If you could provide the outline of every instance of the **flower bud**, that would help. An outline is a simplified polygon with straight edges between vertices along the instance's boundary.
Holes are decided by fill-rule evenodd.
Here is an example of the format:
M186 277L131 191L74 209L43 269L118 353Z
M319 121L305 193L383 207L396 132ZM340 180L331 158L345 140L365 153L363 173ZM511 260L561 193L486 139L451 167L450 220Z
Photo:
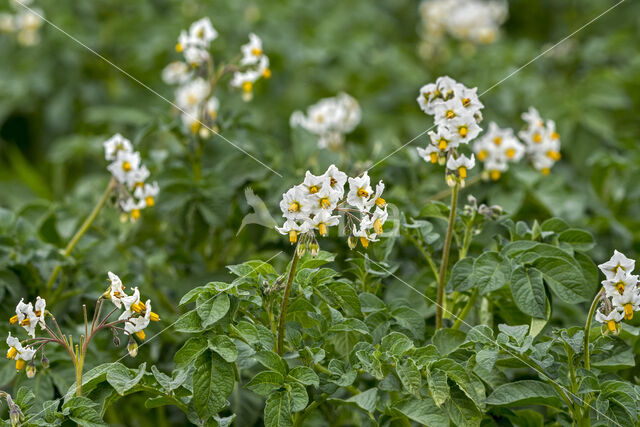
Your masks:
M118 336L116 335L114 335L113 340L114 346L118 347L120 344L120 340Z
M130 338L127 347L130 356L135 358L137 356L138 350L138 345L136 341L131 337Z
M319 247L318 243L313 243L309 245L310 247L310 252L312 257L316 257L319 253Z
M26 368L26 374L28 378L32 378L35 376L36 372L37 371L35 366L33 363L29 363Z
M20 422L23 417L23 415L19 407L12 401L10 396L7 396L7 401L9 405L9 416L12 427L20 426Z
M42 363L43 368L48 368L50 365L49 359L43 353L42 356L41 361L41 365Z
M348 246L349 248L353 250L357 245L358 241L358 238L354 236L349 236L347 240Z
M299 243L296 249L297 254L300 258L301 257L306 253L306 250L307 248L305 243Z

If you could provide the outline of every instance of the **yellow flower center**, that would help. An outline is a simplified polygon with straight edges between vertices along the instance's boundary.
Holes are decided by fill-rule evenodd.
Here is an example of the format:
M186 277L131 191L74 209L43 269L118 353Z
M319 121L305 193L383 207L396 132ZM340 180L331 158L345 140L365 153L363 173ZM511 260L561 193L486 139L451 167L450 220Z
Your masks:
M466 107L470 106L471 102L470 98L463 98L462 100L462 104L465 108Z
M607 322L607 326L610 332L615 332L617 327L616 326L616 322L614 320L610 320Z
M266 68L263 72L262 74L265 79L269 79L271 77L272 73L270 69L268 68Z
M325 236L328 234L327 227L325 223L319 223L318 225L319 233L321 236Z
M193 134L197 133L200 128L200 122L196 121L195 121L190 124L190 129Z
M11 347L7 352L7 358L10 359L14 359L18 353L15 347Z
M134 209L131 211L131 215L134 220L136 220L140 218L141 214L140 210L138 209Z
M383 233L383 228L380 219L376 219L373 224L374 229L375 233L379 235Z
M18 317L19 316L16 315L12 316L9 320L10 324L16 324L18 321Z
M481 150L478 154L478 159L481 161L485 161L488 155L488 154L487 150Z
M291 244L295 243L297 240L297 232L294 230L290 230L289 233L289 239Z
M546 167L541 169L541 173L545 176L549 175L550 171L550 168Z
M146 306L145 304L141 302L137 302L137 303L132 304L131 309L132 307L132 310L139 314L144 312L145 310L146 312Z
M135 335L140 339L145 341L146 335L144 331L145 330L141 330L135 333Z
M454 111L452 110L448 110L447 112L446 110L445 116L447 119L451 119L455 117L456 115Z
M369 240L365 237L360 237L360 241L363 247L366 248L367 248L369 244Z
M463 179L467 177L467 168L464 166L462 166L458 168L459 177Z
M357 195L360 197L368 197L369 194L367 190L363 188L359 188L357 192Z
M491 179L495 181L496 181L500 178L501 174L502 173L498 170L491 170L490 175Z
M131 171L132 167L131 163L127 161L125 161L122 163L122 167L123 171L127 172Z
M468 133L468 129L467 126L462 126L458 128L459 135L464 138L465 137L466 137Z
M514 148L510 148L506 150L506 156L510 159L512 159L515 155L516 152Z
M619 293L620 294L622 295L624 291L625 287L625 283L623 282L618 282L617 284L616 282L616 287Z
M154 312L151 312L150 315L150 320L153 321L159 321L160 319L158 314Z
M560 135L556 132L553 132L551 135L551 139L555 140L559 139Z
M183 51L183 47L181 43L177 43L179 44L176 44L175 49L179 53Z
M561 156L560 152L551 150L546 153L547 157L551 158L551 159L556 161L560 160Z
M496 146L499 146L501 144L502 140L502 138L498 136L499 137L495 137L494 136L493 141Z
M254 56L258 56L262 55L262 50L258 48L253 48L251 52Z
M153 207L155 203L155 201L153 197L151 196L147 196L145 199L146 205L149 207Z
M542 141L542 137L539 133L535 133L533 136L533 141L536 143L540 143Z
M311 194L315 194L319 191L319 187L316 185L314 185L309 187L309 193Z
M19 371L25 366L26 362L24 360L20 359L16 360L16 370Z
M198 97L197 97L193 94L188 94L187 97L187 103L190 105L195 105L198 101Z
M447 147L448 143L448 141L443 138L439 140L439 150L441 151L445 151Z
M251 92L253 87L253 83L249 81L247 81L242 84L242 88L245 93L247 93Z
M323 197L325 198L320 199L319 204L321 208L326 209L330 208L331 207L331 203L328 197Z
M631 303L628 303L624 305L624 318L627 320L631 320L633 317L633 307Z
M430 152L430 162L432 163L436 163L438 160L438 154L436 152L432 152L431 154Z
M290 204L288 210L290 212L298 212L300 209L300 205L298 202L294 202Z
M378 207L383 208L386 204L386 202L384 198L378 197L375 202Z
M25 318L25 320L24 318L20 324L22 326L26 326L30 325L30 320L29 318Z

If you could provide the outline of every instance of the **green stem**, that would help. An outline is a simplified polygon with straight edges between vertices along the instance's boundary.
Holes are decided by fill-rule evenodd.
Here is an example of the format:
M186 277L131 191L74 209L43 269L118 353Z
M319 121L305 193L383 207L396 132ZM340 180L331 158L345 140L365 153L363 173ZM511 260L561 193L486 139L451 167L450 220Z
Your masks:
M457 182L453 188L451 194L451 203L449 220L444 245L439 277L437 296L436 319L435 329L438 330L442 327L444 291L446 274L453 231L455 223L455 218L457 203L459 185Z
M409 233L406 234L409 239L418 249L424 257L429 265L430 268L436 279L438 279L439 275L437 268L431 256L413 236Z
M84 353L79 353L79 347L76 343L75 351L76 349L76 361L75 365L76 383L76 396L82 396L82 378L84 358Z
M459 252L459 258L463 260L466 256L471 243L471 239L473 232L473 227L470 225L468 225L465 230L463 241L462 245ZM470 222L472 222L474 218L472 218Z
M452 188L448 188L428 198L427 201L435 201L443 199L450 195L452 192ZM481 181L482 180L481 175L477 175L472 178L468 179L465 184L465 188L467 188Z
M466 304L458 316L452 328L453 329L459 329L463 322L466 317L475 304L478 296L478 289L479 288L475 287L472 292Z
M88 217L85 220L81 226L76 232L63 251L63 256L68 257L80 239L84 235L98 215L104 205L107 201L111 192L115 186L116 182L114 178L112 177L106 189ZM62 267L61 265L57 265L54 269L49 279L46 284L46 289L50 292L53 288L54 283Z
M600 300L603 296L603 290L601 289L595 297L590 307L585 325L584 340L584 367L586 370L590 370L590 360L589 345L591 324L598 304Z
M290 294L291 290L296 267L299 256L298 255L298 249L296 246L294 253L293 259L292 260L287 282L285 289L280 311L279 318L278 328L277 345L277 352L281 357L284 353L284 348L285 320L288 301Z

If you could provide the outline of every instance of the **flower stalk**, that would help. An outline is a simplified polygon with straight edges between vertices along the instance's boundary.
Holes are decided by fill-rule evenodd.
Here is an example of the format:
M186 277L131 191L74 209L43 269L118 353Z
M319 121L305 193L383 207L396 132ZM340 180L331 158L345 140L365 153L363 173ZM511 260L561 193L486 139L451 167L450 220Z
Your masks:
M593 318L598 304L604 295L604 289L601 289L597 294L594 299L590 307L585 325L584 331L584 367L586 370L590 370L590 352L589 347L590 335L590 331Z
M442 327L443 307L445 280L449 257L454 226L458 195L459 188L459 184L456 182L452 189L451 198L451 204L447 230L446 233L440 269L437 294L436 317L435 329L438 330Z
M289 297L290 295L296 268L299 257L297 247L296 248L291 263L291 265L287 281L285 288L279 316L277 340L277 352L281 357L284 353L284 345L285 323L286 314Z

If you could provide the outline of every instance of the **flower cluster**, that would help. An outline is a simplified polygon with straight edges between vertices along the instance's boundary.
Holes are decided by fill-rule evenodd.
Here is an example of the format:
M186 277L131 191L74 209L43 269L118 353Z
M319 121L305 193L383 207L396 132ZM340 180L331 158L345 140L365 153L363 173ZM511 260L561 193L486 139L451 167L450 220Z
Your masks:
M475 166L475 159L473 154L469 157L458 153L457 148L462 144L467 144L479 135L482 130L478 124L482 119L481 111L484 107L477 96L477 88L470 89L447 76L437 78L436 83L430 83L422 87L417 100L424 113L434 116L434 121L437 128L435 132L429 131L430 142L426 148L418 148L418 153L426 162L447 164L447 182L452 185L459 181L463 186L468 170Z
M340 213L344 214L346 219L345 230L349 237L348 241L351 248L355 247L358 239L365 248L383 232L383 225L388 217L386 201L381 197L385 186L381 180L373 191L367 171L360 177L350 178L332 164L323 175L316 176L307 171L303 183L295 186L284 193L280 205L285 221L284 226L275 228L282 234L288 234L291 244L296 243L301 234L301 244L309 246L314 250L318 248L315 233L316 229L321 236L327 236L329 227L340 224ZM344 186L348 180L349 190L346 196Z
M31 10L25 9L22 5L27 6L31 6L34 0L20 0L20 2L11 0L10 4L15 11L14 13L0 13L0 32L5 33L15 33L18 43L24 46L32 46L37 44L40 39L39 34L39 30L43 23L43 18L44 14L41 9L30 7Z
M551 120L544 121L535 108L530 107L528 112L523 113L522 116L526 123L525 129L519 132L519 136L526 145L526 152L530 159L534 168L541 171L543 175L548 175L552 166L560 159L560 136L557 132L555 126L555 122Z
M133 292L131 295L126 295L125 288L120 278L112 272L108 272L108 278L110 282L110 287L108 291L104 293L103 297L110 300L118 309L125 308L117 320L124 321L124 331L126 335L136 335L139 339L144 340L146 336L144 330L149 325L150 321L159 321L159 316L151 310L151 301L148 299L143 303L140 298L140 293L137 287L132 288Z
M485 179L490 177L493 180L498 180L502 174L508 169L508 163L513 162L518 162L523 156L525 152L525 147L518 139L511 128L501 128L495 123L491 121L487 132L474 143L473 149L479 161L483 162Z
M328 147L333 149L341 147L344 141L344 135L352 132L361 120L361 110L357 100L345 93L341 93L334 97L325 98L307 108L306 115L301 111L295 111L290 118L290 125L293 127L299 126L310 132L319 136L318 145L319 149Z
M221 71L217 72L213 69L213 61L209 50L211 42L215 40L218 35L209 18L205 17L193 23L188 30L183 30L179 36L176 50L184 55L184 61L174 61L167 65L162 72L162 77L165 83L178 86L175 92L175 103L180 111L183 124L194 133L200 132L204 136L208 135L207 128L215 128L217 120L220 102L213 94L216 84L223 74L233 72L231 87L242 88L244 100L251 100L254 83L262 77L269 78L271 74L268 57L263 52L261 39L254 34L249 34L249 42L241 47L241 57L237 63L219 67Z
M462 40L478 44L488 44L495 41L501 24L506 20L508 11L506 2L502 1L467 0L424 0L420 6L420 10L427 42L438 43L446 32L453 37Z
M20 300L15 309L16 314L9 319L10 324L21 326L33 340L36 334L36 328L38 325L42 329L46 329L45 317L46 309L46 301L38 296L35 303L24 303L24 299ZM12 336L10 331L6 341L9 348L7 355L7 359L16 360L16 368L19 372L26 364L32 360L37 350L30 345L24 346L18 338Z
M632 320L634 311L640 310L640 291L638 288L638 275L631 274L635 267L635 260L630 259L616 250L610 260L605 263L599 265L600 270L604 273L605 279L602 283L604 290L604 295L600 306L595 316L595 320L606 325L606 330L616 333L619 332L619 324L623 319L628 320Z
M141 163L140 152L133 151L133 147L130 141L119 134L116 134L108 140L103 143L105 151L105 159L112 162L107 168L111 173L114 178L121 186L121 196L119 196L119 204L122 211L128 214L133 220L137 220L141 214L141 210L148 207L153 207L155 203L155 199L159 192L159 188L157 182L149 183L144 183L150 174L147 168Z

